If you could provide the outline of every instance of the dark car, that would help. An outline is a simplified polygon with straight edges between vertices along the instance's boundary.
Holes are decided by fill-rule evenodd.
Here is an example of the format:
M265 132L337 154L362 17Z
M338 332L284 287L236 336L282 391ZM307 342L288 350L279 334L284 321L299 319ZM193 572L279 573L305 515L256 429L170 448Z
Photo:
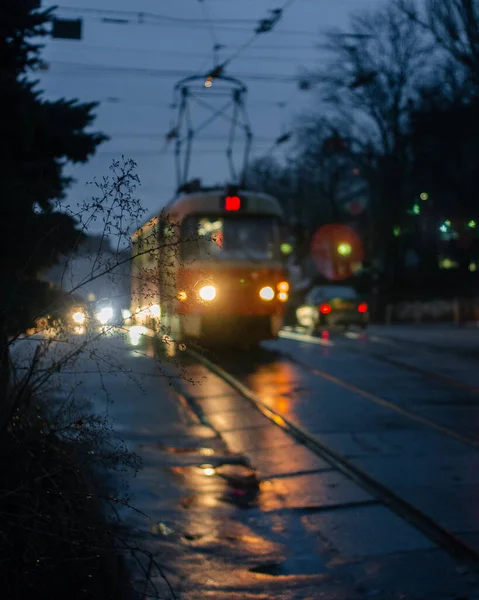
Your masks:
M346 286L326 285L314 287L306 296L304 304L296 308L296 316L298 324L306 329L311 333L339 326L347 328L354 326L365 329L368 323L369 317L368 306L353 288Z

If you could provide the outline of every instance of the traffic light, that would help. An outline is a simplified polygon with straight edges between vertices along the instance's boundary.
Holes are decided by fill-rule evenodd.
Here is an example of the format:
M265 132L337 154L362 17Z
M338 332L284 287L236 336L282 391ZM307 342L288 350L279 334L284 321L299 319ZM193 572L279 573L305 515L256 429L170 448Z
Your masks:
M52 21L52 32L51 34L53 38L62 39L73 39L82 40L82 19L71 20L67 19L62 19L54 18Z
M342 256L347 256L351 255L352 251L352 245L348 242L343 242L338 245L337 250L338 254Z

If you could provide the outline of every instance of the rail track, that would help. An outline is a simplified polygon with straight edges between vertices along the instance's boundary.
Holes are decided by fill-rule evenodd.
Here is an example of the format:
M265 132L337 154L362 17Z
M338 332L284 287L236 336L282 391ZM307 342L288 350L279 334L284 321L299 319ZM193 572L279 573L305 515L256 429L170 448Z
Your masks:
M361 487L380 503L423 534L436 545L442 548L460 563L479 573L479 553L467 543L451 531L444 528L436 521L424 513L356 465L350 460L326 444L317 437L298 424L266 405L257 394L237 378L222 367L195 350L188 350L187 354L196 362L201 364L210 372L218 376L267 419L328 463L334 469L340 472ZM443 426L358 388L319 370L295 360L295 362L315 374L350 390L438 432L475 449L479 448L479 442L465 437L451 429ZM207 417L201 410L200 405L193 396L181 389L181 392L203 423L207 424ZM293 358L282 353L289 361Z

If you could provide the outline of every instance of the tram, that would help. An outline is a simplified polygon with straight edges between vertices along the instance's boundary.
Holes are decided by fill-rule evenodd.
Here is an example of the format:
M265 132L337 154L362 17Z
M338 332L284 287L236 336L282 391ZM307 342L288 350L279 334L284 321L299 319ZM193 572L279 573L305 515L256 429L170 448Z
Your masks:
M255 344L263 340L276 338L283 324L289 289L286 270L281 257L281 233L283 213L277 200L263 193L241 190L234 186L223 188L202 188L198 181L186 186L160 213L152 218L133 234L131 314L133 321L170 337L175 341L190 339L227 342L240 345L244 343Z

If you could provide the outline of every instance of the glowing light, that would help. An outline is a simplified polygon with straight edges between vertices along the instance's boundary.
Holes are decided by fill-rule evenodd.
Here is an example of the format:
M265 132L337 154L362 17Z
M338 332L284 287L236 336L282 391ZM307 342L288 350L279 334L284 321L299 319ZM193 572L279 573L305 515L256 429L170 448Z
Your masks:
M279 283L277 287L280 292L289 292L290 287L288 282L287 281L283 281Z
M401 233L401 228L399 226L395 226L393 230L393 234L395 237L399 237Z
M177 297L179 301L183 302L187 300L187 294L185 291L181 290L180 292L179 290Z
M113 317L113 309L110 307L104 307L98 312L96 316L99 322L103 325L107 324Z
M447 233L448 229L447 225L446 224L442 224L439 229L442 233Z
M476 228L476 221L472 220L470 220L468 224L468 227L471 228Z
M445 223L446 226L449 227L451 226L451 222L450 220L446 220Z
M368 306L366 303L363 303L359 304L357 309L359 313L366 313L368 310Z
M282 254L287 255L291 254L293 250L293 246L289 243L282 243L280 247Z
M203 474L209 477L214 476L216 472L214 467L211 465L202 465Z
M451 269L456 268L460 265L455 261L454 261L449 258L445 258L440 261L439 266L442 269Z
M143 335L147 334L147 330L145 327L141 326L132 326L129 331L130 341L133 346L137 346L139 342L141 334L142 335Z
M209 285L203 287L199 290L199 294L200 298L204 301L213 301L216 296L216 288L213 286Z
M207 456L211 456L215 454L215 450L211 448L201 448L200 451L201 454Z
M213 80L211 76L208 76L205 81L204 84L204 85L206 88L210 88L212 86L212 82Z
M286 292L279 292L278 295L278 299L282 302L286 302L288 299L288 293Z
M88 296L88 301L92 302L94 301L96 297L94 293L89 293Z
M159 305L155 304L156 305L152 305L149 309L149 312L152 317L159 318L161 315L161 310Z
M428 200L429 197L428 193L424 192L420 194L420 199L424 201Z
M331 306L328 304L322 304L320 307L320 313L324 315L330 314L331 312Z
M84 312L82 311L77 311L73 313L72 317L74 322L80 325L82 325L86 320L86 316Z
M344 242L339 244L337 250L339 254L343 256L347 256L351 254L352 252L352 248L351 244L347 242Z
M418 215L419 215L421 210L419 205L415 203L412 209L413 214Z
M122 309L122 318L125 320L130 319L132 315L131 311L127 309Z
M225 210L230 211L236 211L240 210L241 206L241 200L239 196L227 196L225 199Z
M475 272L477 269L477 264L475 262L471 262L468 267L470 272Z
M264 286L259 292L259 295L262 300L266 301L270 301L275 297L275 293L272 287L268 286Z

